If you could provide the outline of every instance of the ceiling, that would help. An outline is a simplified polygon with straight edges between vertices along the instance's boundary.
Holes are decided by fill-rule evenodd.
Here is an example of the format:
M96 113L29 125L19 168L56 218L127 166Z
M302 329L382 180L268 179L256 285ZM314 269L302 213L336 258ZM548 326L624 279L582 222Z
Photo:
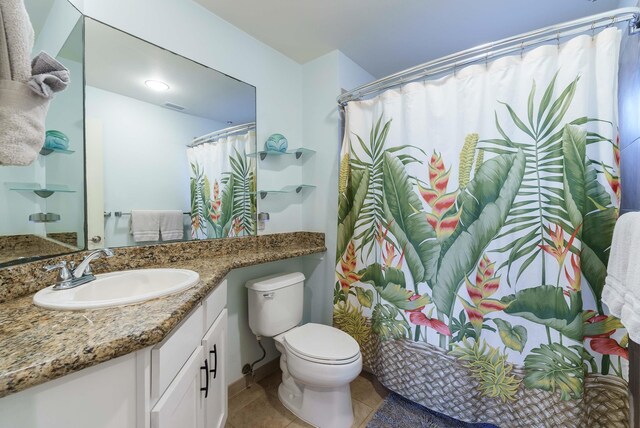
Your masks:
M379 78L427 61L481 44L558 23L602 12L635 2L630 0L447 0L269 0L237 0L231 1L195 0L215 14L300 63L305 63L337 48L375 77Z
M184 107L183 113L202 117L225 123L241 124L255 121L255 88L221 73L105 25L90 19L85 19L85 40L86 48L85 69L86 81L88 85L161 106L168 102ZM160 92L151 90L145 86L145 80L161 80L170 86L169 90Z

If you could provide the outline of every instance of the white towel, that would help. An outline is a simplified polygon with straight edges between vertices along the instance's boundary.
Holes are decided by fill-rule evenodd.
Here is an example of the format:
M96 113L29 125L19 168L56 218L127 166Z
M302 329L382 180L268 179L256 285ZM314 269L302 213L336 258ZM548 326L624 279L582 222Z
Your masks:
M165 211L159 211L161 239L164 241L178 240L182 240L184 236L184 227L183 212L175 210L169 210Z
M132 210L131 214L130 231L135 242L159 241L160 237L160 218L159 211L141 210Z
M607 271L607 275L602 294L602 300L607 306L611 314L619 318L627 329L630 338L635 342L640 342L640 213L628 213L621 216L618 220L615 227Z
M0 3L0 20L2 20L0 27L3 31L0 34L0 38L4 39L0 44L0 62L4 63L1 68L0 79L26 83L31 78L32 72L30 64L30 58L34 42L34 31L28 14L24 5L23 0L2 0Z

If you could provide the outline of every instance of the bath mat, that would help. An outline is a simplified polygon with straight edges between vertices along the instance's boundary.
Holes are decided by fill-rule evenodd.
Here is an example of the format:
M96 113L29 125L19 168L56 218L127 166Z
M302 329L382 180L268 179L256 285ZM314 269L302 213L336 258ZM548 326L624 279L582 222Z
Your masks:
M367 428L477 428L499 428L494 425L481 423L472 424L463 422L431 410L416 403L410 401L394 393L390 393L381 406L374 415L371 421L367 424Z

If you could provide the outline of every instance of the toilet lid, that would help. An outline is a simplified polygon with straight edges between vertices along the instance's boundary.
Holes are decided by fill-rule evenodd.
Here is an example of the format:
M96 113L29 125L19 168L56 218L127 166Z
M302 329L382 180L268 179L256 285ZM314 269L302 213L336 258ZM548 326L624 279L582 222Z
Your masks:
M284 335L284 343L287 348L302 358L331 362L351 360L358 356L360 351L359 345L351 336L344 332L335 328L325 325L309 323L294 329Z

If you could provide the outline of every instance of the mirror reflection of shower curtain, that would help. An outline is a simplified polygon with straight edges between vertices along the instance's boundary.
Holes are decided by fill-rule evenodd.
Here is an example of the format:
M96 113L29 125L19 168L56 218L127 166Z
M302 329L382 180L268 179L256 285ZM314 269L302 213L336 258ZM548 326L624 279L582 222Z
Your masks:
M620 198L617 88L620 29L609 28L594 36L578 36L561 45L545 45L523 55L507 56L486 64L471 66L441 79L410 83L367 100L347 103L345 140L342 148L333 322L360 342L365 363L385 386L429 408L467 422L482 422L512 427L566 427L625 426L629 416L627 393L628 337L620 321L609 314L600 300Z
M256 209L255 194L255 159L247 156L255 146L255 128L243 133L226 136L186 149L190 171L191 215L191 239L223 238L255 234L255 213Z

